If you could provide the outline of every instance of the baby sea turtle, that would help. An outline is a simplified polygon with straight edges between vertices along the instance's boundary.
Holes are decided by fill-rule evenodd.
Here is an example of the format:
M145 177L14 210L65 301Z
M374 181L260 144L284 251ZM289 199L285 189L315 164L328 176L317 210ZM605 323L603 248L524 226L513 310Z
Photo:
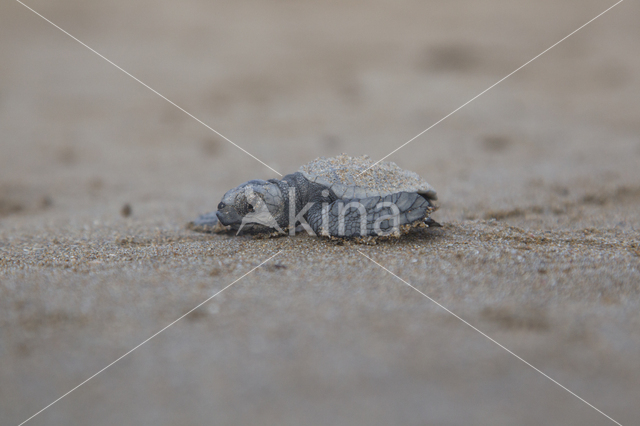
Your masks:
M270 235L294 234L298 224L313 235L342 238L391 236L397 237L414 227L439 226L428 216L437 208L432 202L437 199L435 190L422 178L415 173L401 168L392 162L382 162L376 165L368 156L352 157L343 154L332 158L321 157L301 167L298 172L284 176L282 180L251 180L227 192L223 197L216 212L203 215L188 225L190 229L201 232L228 232Z

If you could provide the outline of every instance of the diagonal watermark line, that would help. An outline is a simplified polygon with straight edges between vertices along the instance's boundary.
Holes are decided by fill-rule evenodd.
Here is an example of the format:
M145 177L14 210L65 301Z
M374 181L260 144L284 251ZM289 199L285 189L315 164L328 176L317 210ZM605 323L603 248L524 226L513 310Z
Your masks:
M183 112L237 148L265 166L280 176L284 176L282 174L252 154L226 137L210 126L198 118L145 83L118 65L68 32L32 8L28 6L20 0L15 0L19 3L73 39L103 59L133 79Z
M370 166L359 174L361 175L378 164L422 135L440 123L478 98L526 66L558 45L600 17L625 0L620 0L578 28L557 42L534 57L489 87L442 118L391 152Z
M70 390L34 414L18 425L19 426L23 425L64 398L106 370L145 344L152 339L157 336L176 323L187 316L194 311L211 300L224 291L278 255L283 251L281 250L249 271L202 302L172 322L130 350L100 370Z
M435 300L394 273L359 250L358 251L360 254L380 267L393 276L398 279L447 312L468 326L518 359L563 389L601 414L616 424L622 426L621 424L605 413L551 377L521 357L465 320Z

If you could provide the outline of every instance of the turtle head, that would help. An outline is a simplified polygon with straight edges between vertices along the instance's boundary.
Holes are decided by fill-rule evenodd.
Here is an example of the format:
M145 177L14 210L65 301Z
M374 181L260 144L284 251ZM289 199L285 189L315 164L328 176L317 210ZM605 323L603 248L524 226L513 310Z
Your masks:
M278 231L283 232L276 219L282 217L284 209L284 199L279 187L276 182L260 180L252 180L226 192L218 206L217 217L222 224L240 232L254 233Z

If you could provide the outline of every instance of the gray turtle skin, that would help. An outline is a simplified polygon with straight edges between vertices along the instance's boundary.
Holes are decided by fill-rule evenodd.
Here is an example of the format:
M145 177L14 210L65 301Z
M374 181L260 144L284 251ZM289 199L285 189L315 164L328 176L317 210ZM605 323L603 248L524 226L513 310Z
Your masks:
M439 225L428 217L437 208L433 203L437 194L430 185L416 174L402 169L390 162L375 165L367 156L351 157L344 154L330 159L320 158L302 167L299 171L285 176L280 180L250 180L224 194L216 212L203 215L188 225L190 229L201 232L234 232L238 234L264 234L277 235L295 232L296 225L300 224L310 233L321 236L342 238L392 236L396 238L413 227Z

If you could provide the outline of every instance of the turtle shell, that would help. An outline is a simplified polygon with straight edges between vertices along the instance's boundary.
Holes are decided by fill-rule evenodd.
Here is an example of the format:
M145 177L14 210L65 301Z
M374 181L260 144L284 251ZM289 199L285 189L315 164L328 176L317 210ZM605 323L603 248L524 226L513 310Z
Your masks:
M372 167L375 162L367 155L352 157L344 154L329 158L321 157L301 167L299 171L310 181L330 187L333 192L342 199L363 198L378 196L384 196L399 192L417 192L433 200L437 199L436 192L426 181L414 172L402 169L393 162L381 162Z

